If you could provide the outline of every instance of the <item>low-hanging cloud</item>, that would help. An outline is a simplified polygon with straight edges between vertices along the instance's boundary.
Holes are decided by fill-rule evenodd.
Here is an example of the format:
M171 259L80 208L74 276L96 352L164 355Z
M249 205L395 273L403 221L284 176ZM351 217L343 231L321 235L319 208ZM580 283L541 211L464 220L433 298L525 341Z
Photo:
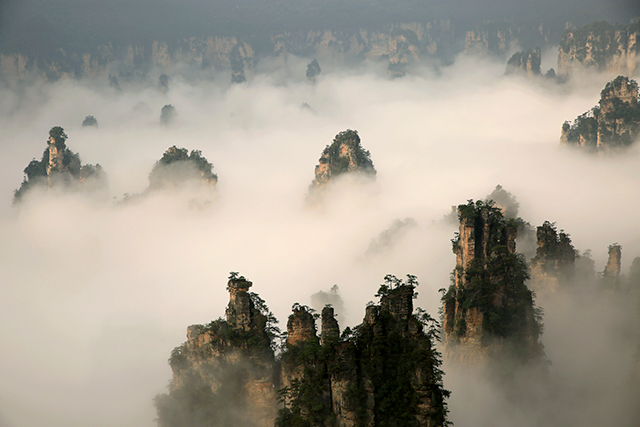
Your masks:
M171 375L166 361L172 348L184 341L186 326L223 316L228 297L225 288L228 271L237 271L255 283L254 287L283 324L293 303L309 304L311 295L337 284L346 309L340 327L358 324L384 275L416 274L420 282L418 305L435 315L440 305L437 289L447 287L455 259L449 243L455 229L440 221L453 205L485 196L499 183L520 201L520 216L535 226L549 219L571 234L574 245L581 251L590 247L598 270L604 269L608 245L615 241L623 246L623 273L640 252L640 230L637 226L638 149L621 156L597 157L559 147L560 125L595 104L605 83L616 76L578 76L567 85L502 77L504 64L460 56L453 66L392 80L384 76L384 66L348 71L325 64L314 86L303 75L309 58L262 64L249 83L229 86L227 76L207 79L173 76L166 94L154 85L125 87L119 93L108 86L106 76L99 81L36 83L17 91L0 88L0 147L0 234L2 239L0 313L3 364L0 368L0 421L6 426L153 426L155 416L151 399L166 387ZM614 296L585 296L582 306L572 293L538 303L546 310L545 347L562 387L573 395L594 384L580 379L596 366L607 366L598 380L617 397L617 382L631 367L631 349L638 338L632 304L618 305ZM51 191L31 193L19 208L10 207L12 196L30 159L41 156L51 126L62 126L69 137L66 144L87 163L100 163L109 177L109 195L96 197ZM561 407L544 400L536 409L522 413L495 389L482 379L472 380L447 371L445 386L452 389L451 418L457 425L494 425L535 424L543 411L553 407L558 425L595 405L608 413L599 393L587 393ZM218 176L217 197L208 209L191 209L188 197L160 191L135 204L115 204L113 199L147 189L149 172L168 146L201 150ZM346 179L333 186L322 211L306 208L304 199L321 151L339 131L356 128L378 171L375 183L352 185ZM396 220L411 217L417 223L382 256L363 257L371 241ZM171 127L160 126L160 109L170 103L179 114ZM567 337L579 339L579 349L586 349L591 332L600 351L576 353ZM87 114L99 120L99 129L80 126ZM583 424L599 424L602 418L585 418ZM583 372L568 355L582 359Z

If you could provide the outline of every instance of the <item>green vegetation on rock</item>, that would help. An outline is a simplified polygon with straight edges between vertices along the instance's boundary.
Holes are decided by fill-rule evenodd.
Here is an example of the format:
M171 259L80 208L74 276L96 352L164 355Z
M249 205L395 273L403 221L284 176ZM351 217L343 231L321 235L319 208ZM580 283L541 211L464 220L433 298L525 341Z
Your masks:
M150 189L155 189L179 186L180 185L191 182L202 182L208 185L215 185L218 179L217 175L213 173L213 165L203 156L201 150L192 150L189 154L188 149L171 146L163 155L161 159L157 161L149 175Z
M68 137L62 127L57 126L50 129L46 148L40 161L33 159L24 170L25 176L19 188L14 191L14 204L20 202L26 193L35 187L52 188L77 189L81 184L95 180L100 186L104 186L106 177L100 165L82 165L79 155L71 151L66 145Z
M442 290L444 329L449 346L457 344L464 346L472 342L481 347L472 351L490 351L495 345L522 361L541 359L544 353L539 338L542 332L541 312L534 304L532 291L527 288L525 282L529 277L528 267L523 256L515 251L515 240L517 233L517 221L504 219L501 209L495 207L492 201L486 202L469 200L467 204L458 206L460 230L452 240L453 252L457 254L458 261L452 275L452 283L448 290Z

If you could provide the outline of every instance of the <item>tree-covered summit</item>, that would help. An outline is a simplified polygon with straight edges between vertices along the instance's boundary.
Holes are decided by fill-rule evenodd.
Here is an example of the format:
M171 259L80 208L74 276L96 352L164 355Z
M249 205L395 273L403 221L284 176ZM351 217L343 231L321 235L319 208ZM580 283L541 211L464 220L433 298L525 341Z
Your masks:
M201 150L192 150L189 154L188 149L171 146L155 164L149 176L150 189L155 189L179 186L191 182L201 182L208 185L215 185L218 179L217 175L213 173L213 166L202 154Z

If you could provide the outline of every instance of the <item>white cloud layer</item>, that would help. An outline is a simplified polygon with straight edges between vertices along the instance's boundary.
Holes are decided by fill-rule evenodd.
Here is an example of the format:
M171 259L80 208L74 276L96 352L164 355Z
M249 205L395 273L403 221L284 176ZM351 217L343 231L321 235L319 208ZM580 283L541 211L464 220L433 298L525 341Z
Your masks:
M617 242L623 246L623 273L640 253L638 149L616 157L593 157L558 146L561 124L595 106L604 83L615 76L580 76L567 86L502 77L504 65L461 56L453 66L391 81L376 67L349 72L322 63L323 73L314 87L303 80L307 59L291 58L287 65L264 63L250 83L229 87L226 75L207 80L173 77L167 95L151 87L114 92L104 82L37 83L17 91L0 87L0 252L0 356L0 424L8 427L57 426L154 426L153 396L164 391L171 374L166 361L172 349L184 341L187 325L208 322L223 315L227 302L226 279L230 270L245 275L281 321L283 329L292 303L310 304L310 295L338 283L348 314L342 327L359 323L384 274L416 274L420 282L418 304L435 315L440 305L437 289L448 286L455 259L449 243L455 229L438 222L451 206L488 195L497 183L517 196L521 216L536 226L549 219L570 233L577 249L591 248L598 271L604 268L609 243ZM453 390L451 419L458 425L533 425L552 407L558 425L571 424L571 414L580 414L581 425L606 425L606 419L583 416L598 407L606 414L617 409L589 390L599 386L618 397L619 383L629 371L638 336L637 307L610 297L585 297L582 305L569 294L539 303L547 313L544 340L556 387L574 395L571 403L560 409L551 395L544 395L540 404L523 413L485 382L448 371L444 385ZM20 208L11 208L11 198L30 159L42 156L49 128L61 125L69 136L67 145L87 163L100 163L109 176L110 194L102 198L79 194L33 193ZM210 210L192 210L181 195L159 194L137 203L116 206L111 198L144 191L153 163L172 145L201 150L219 176L218 196ZM375 185L337 184L323 213L304 209L304 198L321 152L337 133L348 128L358 130L364 147L369 150L378 173ZM372 239L398 219L412 217L419 223L389 252L373 258L362 257ZM160 110L167 103L177 107L178 123L167 129L159 125ZM99 130L79 126L86 114L97 117ZM583 379L599 369L598 384ZM306 102L315 112L300 108Z

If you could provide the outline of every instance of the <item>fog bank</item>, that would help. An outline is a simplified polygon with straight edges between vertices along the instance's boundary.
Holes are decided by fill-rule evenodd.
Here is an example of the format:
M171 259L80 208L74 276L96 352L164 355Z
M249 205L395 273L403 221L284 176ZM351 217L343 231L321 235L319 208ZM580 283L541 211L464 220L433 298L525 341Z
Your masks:
M416 75L390 81L381 69L349 71L324 66L316 85L308 84L299 68L274 71L267 63L249 83L229 87L227 76L195 81L173 75L167 95L150 86L116 93L104 81L36 83L19 92L0 88L0 148L0 237L1 241L0 334L3 364L0 368L0 424L8 426L154 426L151 398L165 389L171 375L167 360L172 349L184 341L187 326L221 317L227 304L226 279L231 270L248 278L285 328L292 303L311 304L310 295L338 284L347 311L340 328L358 324L385 274L415 274L420 282L418 304L435 316L440 305L438 289L448 286L455 260L450 244L455 228L440 221L452 206L488 195L497 183L518 197L521 216L535 226L549 219L569 233L577 250L591 248L597 271L603 271L609 243L623 245L622 271L626 273L634 256L640 256L639 199L638 148L620 156L598 157L563 148L558 143L562 123L595 106L604 83L616 76L578 76L569 85L502 77L505 65L461 56L454 65L436 72L427 67ZM601 408L605 415L618 408L602 400L603 394L587 392L595 383L585 379L597 366L606 368L597 383L618 397L618 384L630 367L629 358L638 339L637 322L637 304L587 292L582 300L570 294L537 302L546 310L544 341L558 388L575 397L565 406L554 404L552 394L542 393L541 404L522 414L487 383L447 372L444 386L452 389L451 418L455 425L535 425L547 408L555 408L554 424L568 423L574 413L583 414L582 425L601 425L604 418L586 416ZM25 166L44 151L49 128L61 125L69 136L66 144L87 163L101 163L109 178L109 194L95 196L52 192L32 193L18 209L11 206L13 192L20 184ZM141 193L148 185L148 173L165 150L173 145L202 151L218 175L217 196L209 210L190 209L187 195L160 192L136 203L115 204L126 193ZM356 129L378 172L376 182L366 185L343 180L333 186L323 210L308 209L303 202L322 149L343 129ZM411 217L418 223L385 252L364 256L370 242L397 220ZM177 122L169 127L159 126L160 109L170 103L178 112ZM85 115L95 115L99 129L80 127ZM304 66L309 60L292 58L290 66ZM493 416L485 424L479 413Z

